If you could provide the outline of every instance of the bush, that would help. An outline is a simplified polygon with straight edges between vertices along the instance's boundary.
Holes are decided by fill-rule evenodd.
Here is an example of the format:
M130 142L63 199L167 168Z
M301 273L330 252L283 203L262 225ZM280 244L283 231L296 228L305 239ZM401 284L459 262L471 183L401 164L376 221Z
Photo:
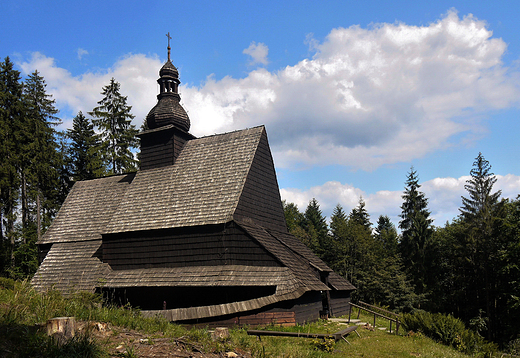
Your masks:
M402 315L402 325L407 331L419 332L439 342L453 347L464 353L471 354L476 354L485 356L489 356L498 349L496 345L488 342L475 332L467 329L462 321L450 315L438 314L434 314L423 311L417 311L414 313Z
M14 288L15 284L16 281L12 279L3 277L0 277L0 289L8 289L12 290Z

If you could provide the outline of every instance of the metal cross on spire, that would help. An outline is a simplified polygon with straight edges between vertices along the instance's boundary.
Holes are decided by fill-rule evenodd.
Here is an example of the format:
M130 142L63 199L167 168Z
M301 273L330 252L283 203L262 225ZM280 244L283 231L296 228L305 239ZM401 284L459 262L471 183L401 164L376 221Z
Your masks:
M170 44L170 40L172 39L169 33L169 31L166 35L168 39L168 61L171 61L170 57L171 49Z

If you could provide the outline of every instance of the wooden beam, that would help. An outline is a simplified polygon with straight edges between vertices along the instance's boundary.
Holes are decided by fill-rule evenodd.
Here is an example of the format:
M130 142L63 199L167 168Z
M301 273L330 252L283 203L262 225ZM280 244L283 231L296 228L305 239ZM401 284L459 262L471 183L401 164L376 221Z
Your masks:
M278 336L291 337L312 338L333 339L337 341L341 339L345 339L344 337L356 330L358 326L352 326L343 330L330 334L303 333L297 332L288 332L274 331L252 330L248 330L247 333L249 335L255 335L259 337L262 336Z

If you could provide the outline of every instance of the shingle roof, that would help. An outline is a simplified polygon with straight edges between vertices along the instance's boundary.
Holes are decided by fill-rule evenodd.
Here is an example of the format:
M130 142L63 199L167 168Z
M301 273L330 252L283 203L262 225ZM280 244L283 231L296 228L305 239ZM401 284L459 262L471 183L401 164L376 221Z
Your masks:
M335 272L323 261L318 257L304 244L296 237L288 233L268 230L271 234L296 254L301 257L315 267L324 272L329 272L329 283L335 290L355 290L356 288L346 279L342 277Z
M138 172L112 220L105 229L106 234L114 233L223 223L231 221L261 136L265 129L261 127L191 140L187 142L174 165L155 169L151 169Z
M158 268L123 270L111 271L106 277L103 286L112 288L129 287L140 287L144 286L149 287L198 287L247 286L277 286L277 294L284 294L294 291L302 286L300 282L291 271L288 267L271 267L255 266L233 265L218 266L179 267L171 268Z
M41 291L54 288L66 293L75 290L93 291L95 287L99 285L109 271L109 266L101 262L95 255L102 244L102 240L96 240L92 241L63 243L58 243L54 244L36 273L31 282L36 289Z
M39 244L53 244L33 280L35 288L44 289L53 284L63 292L71 289L92 290L102 280L107 287L170 286L202 285L221 286L277 286L276 294L247 301L204 307L198 310L188 309L170 310L171 317L206 317L217 313L224 314L259 308L282 300L297 298L307 291L330 290L320 279L320 272L330 272L329 283L335 289L348 290L355 289L349 282L336 274L295 237L285 232L285 222L271 155L264 126L239 131L189 140L173 165L140 171L136 173L79 182L74 186L53 223ZM113 270L99 259L102 235L107 239L114 234L228 223L235 222L254 240L285 267L251 266L243 265Z
M76 182L61 208L55 219L38 244L42 244L62 242L83 241L97 239L101 239L101 234L119 205L122 198L125 192L135 175L135 173L127 174L85 181Z
M215 305L191 307L157 311L155 310L142 311L144 316L149 317L160 315L172 321L198 319L213 316L218 316L253 310L281 301L298 298L310 289L299 281L290 269L285 267L268 267L233 265L211 266L149 269L113 271L107 276L104 287L114 288L123 287L155 287L159 286L178 287L199 287L276 286L275 294L248 300Z
M288 233L263 228L257 225L251 220L246 220L237 222L256 239L270 252L274 255L295 274L306 287L313 290L329 290L320 280L319 274L313 274L313 268L320 271L329 273L329 283L335 290L355 290L355 287L347 280L336 273L323 261L319 258L305 245L296 237Z
M291 270L296 277L300 280L301 284L311 290L330 290L325 284L320 281L319 273L309 265L309 261L304 259L271 234L264 228L257 225L252 221L248 220L237 222L243 228L261 244L268 251L276 257L286 266Z

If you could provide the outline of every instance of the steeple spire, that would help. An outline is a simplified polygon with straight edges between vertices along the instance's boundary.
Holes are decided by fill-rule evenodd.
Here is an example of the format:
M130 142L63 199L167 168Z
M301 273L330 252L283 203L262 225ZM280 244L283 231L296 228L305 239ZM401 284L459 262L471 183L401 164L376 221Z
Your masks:
M172 39L169 33L169 31L166 35L168 39L168 59L169 63L171 60L170 55L171 57L171 53L170 40Z
M190 127L190 121L186 112L180 104L180 96L178 92L178 88L180 84L178 69L171 63L171 50L170 43L171 37L169 31L166 35L168 39L168 59L159 72L160 77L157 81L160 87L160 92L158 96L158 103L149 113L147 117L148 128L152 129L172 124L183 131L188 132Z

